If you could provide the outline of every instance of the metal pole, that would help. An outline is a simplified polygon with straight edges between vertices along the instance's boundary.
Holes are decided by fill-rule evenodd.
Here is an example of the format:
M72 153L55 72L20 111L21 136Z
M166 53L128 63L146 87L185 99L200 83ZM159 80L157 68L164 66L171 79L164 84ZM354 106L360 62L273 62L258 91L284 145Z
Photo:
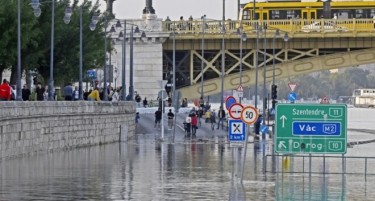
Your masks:
M18 22L17 27L18 36L17 47L18 54L17 59L17 78L16 89L17 87L16 94L16 100L18 101L22 101L22 97L21 82L21 17L20 0L18 0L18 9L17 18Z
M223 35L222 38L222 44L221 48L222 54L221 73L221 101L220 106L223 110L224 94L224 81L225 63L225 29L225 0L223 0L223 11L222 28ZM221 120L222 124L224 123ZM218 126L220 126L219 124Z
M266 99L266 67L266 51L267 49L266 44L267 46L266 34L267 30L266 27L263 27L264 33L264 38L263 43L264 47L263 68L263 125L265 125L266 117ZM265 136L264 134L261 136Z
M173 26L173 59L173 99L175 111L174 122L173 139L173 144L175 141L176 123L177 115L178 110L177 110L179 102L178 103L178 98L176 94L176 74L175 57L175 51L176 47L175 42L175 26Z
M126 100L126 45L126 20L124 20L123 40L122 43L122 95L121 100L124 101Z
M133 25L131 25L130 42L130 70L129 77L130 75L129 84L129 92L130 100L133 100L134 93L133 78Z
M105 38L104 43L105 41L105 49L104 54L105 52L104 67L104 80L103 84L104 82L103 95L103 99L104 101L108 101L107 86L107 81L106 83L107 77L107 48L107 23L108 23L106 20L104 36Z
M164 94L163 86L164 82L165 81L161 80L161 94L162 98L161 96L162 101L161 110L162 114L161 121L161 139L163 142L164 138L164 117L163 119L164 115L164 102L163 98Z
M273 67L273 72L272 81L272 85L275 85L275 45L276 33L273 38L273 43L272 48L273 46L273 55L272 53L273 57L273 65L272 63Z
M51 25L51 42L50 59L50 74L49 85L48 100L53 101L54 99L54 93L53 95L54 89L54 81L53 77L54 61L54 26L55 20L54 22L55 14L55 0L52 0L52 8Z
M80 56L79 73L79 100L83 100L83 87L82 78L83 60L83 47L82 43L83 39L83 30L82 26L83 22L82 17L82 4L80 7Z
M204 81L204 41L205 25L205 15L203 15L202 18L202 34L201 45L202 53L201 57L202 55L201 64L201 74L202 72L201 79L201 98L205 97L204 96L204 83L203 85Z
M255 21L256 15L256 0L254 0L253 3L253 18L255 29L257 33L256 38L256 42L255 59L255 78L255 105L254 105L257 110L258 94L258 58L259 40L259 29L258 22Z
M242 86L242 61L243 57L242 59L243 56L242 54L243 42L243 37L242 39L243 35L242 26L240 28L240 83L238 83ZM242 102L242 97L240 97L239 99L240 105Z

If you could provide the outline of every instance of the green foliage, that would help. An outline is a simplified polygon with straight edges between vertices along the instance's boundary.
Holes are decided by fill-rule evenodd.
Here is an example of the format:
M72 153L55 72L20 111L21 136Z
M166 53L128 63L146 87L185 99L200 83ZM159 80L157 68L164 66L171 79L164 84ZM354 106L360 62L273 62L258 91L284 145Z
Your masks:
M79 14L80 6L82 6L83 32L83 72L94 67L102 66L104 62L104 18L99 21L95 30L91 31L89 27L93 13L100 13L99 8L99 0L94 3L88 0L84 0L80 5L78 0L72 2L73 13L70 24L64 24L63 19L66 6L72 1L68 0L56 0L55 7L54 48L54 75L55 85L62 85L67 82L77 81L79 74L79 63L80 51L79 44L80 18ZM50 71L51 39L51 25L52 5L50 1L47 1L40 6L42 12L40 17L35 17L29 0L21 0L22 4L21 11L21 34L22 48L21 52L22 58L22 70L32 70L42 76L44 80L48 80ZM17 0L5 0L0 5L0 73L4 69L16 68L17 58Z

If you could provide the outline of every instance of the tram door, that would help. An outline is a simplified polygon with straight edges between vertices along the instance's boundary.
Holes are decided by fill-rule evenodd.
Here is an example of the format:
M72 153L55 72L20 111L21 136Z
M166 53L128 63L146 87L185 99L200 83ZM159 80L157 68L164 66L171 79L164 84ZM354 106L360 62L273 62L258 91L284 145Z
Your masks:
M316 11L317 10L305 9L303 10L302 11L302 16L303 22L306 26L306 24L311 24L316 18L317 20Z

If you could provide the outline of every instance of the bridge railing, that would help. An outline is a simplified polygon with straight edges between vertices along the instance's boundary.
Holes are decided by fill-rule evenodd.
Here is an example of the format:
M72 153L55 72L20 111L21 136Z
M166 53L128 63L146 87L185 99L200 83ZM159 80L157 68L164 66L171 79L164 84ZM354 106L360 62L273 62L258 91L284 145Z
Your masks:
M237 33L237 29L242 26L245 32L254 32L257 25L263 29L265 28L269 31L278 29L285 32L292 33L333 33L337 32L341 33L371 32L375 31L375 20L371 18L372 19L319 19L311 20L299 19L277 20L267 20L263 21L259 20L242 20L244 21L229 20L225 21L225 34L233 34ZM181 34L201 34L203 25L202 20L190 20L188 21L163 21L163 31L170 32L174 31ZM204 22L204 32L208 34L223 34L222 20L208 20Z

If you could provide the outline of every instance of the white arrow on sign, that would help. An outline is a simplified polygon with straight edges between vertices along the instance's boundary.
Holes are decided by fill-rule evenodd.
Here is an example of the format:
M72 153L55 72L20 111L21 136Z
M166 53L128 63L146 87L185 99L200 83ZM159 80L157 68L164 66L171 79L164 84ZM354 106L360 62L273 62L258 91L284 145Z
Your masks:
M286 127L285 126L285 122L287 119L285 115L282 115L280 118L280 119L282 122L282 128Z
M278 145L279 150L280 149L282 148L286 149L287 148L284 143L286 142L284 141L280 141Z

